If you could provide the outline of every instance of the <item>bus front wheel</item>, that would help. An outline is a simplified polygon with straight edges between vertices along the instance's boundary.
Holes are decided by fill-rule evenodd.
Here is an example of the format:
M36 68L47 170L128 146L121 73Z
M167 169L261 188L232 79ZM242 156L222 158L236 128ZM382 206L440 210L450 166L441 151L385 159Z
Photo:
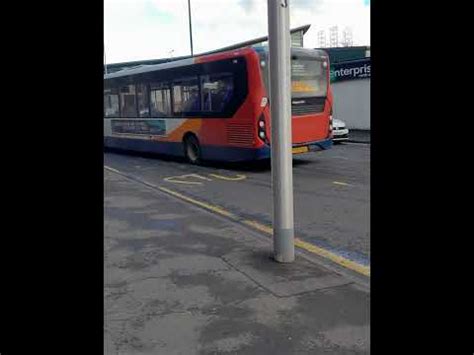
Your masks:
M184 147L184 151L186 159L192 164L200 164L201 162L201 150L198 139L194 136L194 135L190 134L185 137L183 141Z

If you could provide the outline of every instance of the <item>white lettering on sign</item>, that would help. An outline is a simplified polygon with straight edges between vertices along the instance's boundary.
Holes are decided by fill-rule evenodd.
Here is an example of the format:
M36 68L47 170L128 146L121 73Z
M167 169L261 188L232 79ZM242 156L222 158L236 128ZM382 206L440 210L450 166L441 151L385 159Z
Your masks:
M342 68L335 70L332 71L332 75L334 75L334 78L339 79L344 79L345 77L360 78L366 78L370 77L371 71L371 65L369 64L365 64L360 66L351 68Z

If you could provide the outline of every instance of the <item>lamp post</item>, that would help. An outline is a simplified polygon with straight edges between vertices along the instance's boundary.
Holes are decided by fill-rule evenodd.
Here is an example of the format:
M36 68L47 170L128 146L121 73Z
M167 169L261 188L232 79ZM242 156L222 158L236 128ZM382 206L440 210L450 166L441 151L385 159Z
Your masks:
M107 74L107 66L106 57L105 44L104 46L104 62L105 70L105 74Z
M289 26L289 0L268 0L268 31L269 53L270 81L271 140L271 160L273 203L273 222L274 258L277 262L289 263L294 261L294 230L292 148L291 86L290 46L291 40Z
M192 31L191 14L191 9L190 0L188 0L188 11L189 17L188 15L189 21L189 26L190 42L191 56L193 56L193 48Z

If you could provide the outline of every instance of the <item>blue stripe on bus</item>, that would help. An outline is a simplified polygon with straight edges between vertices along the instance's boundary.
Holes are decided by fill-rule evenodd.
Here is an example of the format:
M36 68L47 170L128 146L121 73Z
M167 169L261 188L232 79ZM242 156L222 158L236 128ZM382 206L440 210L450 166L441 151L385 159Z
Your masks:
M164 154L176 156L184 156L183 146L182 143L176 142L164 142L154 141L142 139L120 138L116 137L104 137L104 143L105 147L112 148L134 151L143 152L147 152L159 154Z
M317 151L324 150L328 149L332 147L333 143L332 139L326 139L321 141L313 142L307 144L311 152L312 151Z
M212 160L219 160L232 162L243 161L266 159L270 158L270 150L268 146L265 146L261 148L248 148L213 146L205 146L201 147L203 159Z
M181 142L165 142L137 139L110 137L104 137L104 145L107 147L134 151L147 152L170 155L175 156L184 157L184 150ZM232 162L241 161L254 160L269 159L271 155L269 146L266 145L261 148L244 148L224 146L201 146L202 158L205 160L219 160ZM302 146L308 146L310 151L326 150L332 146L332 139L322 140L323 141L311 142Z

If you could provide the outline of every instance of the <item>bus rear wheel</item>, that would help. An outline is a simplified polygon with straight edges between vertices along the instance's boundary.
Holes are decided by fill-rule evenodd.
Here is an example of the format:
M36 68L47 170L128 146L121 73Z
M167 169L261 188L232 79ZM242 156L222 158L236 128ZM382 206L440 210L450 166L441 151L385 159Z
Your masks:
M190 134L190 135L186 136L183 142L184 146L184 151L186 159L192 164L200 164L201 162L201 150L200 145L198 140L195 136Z

